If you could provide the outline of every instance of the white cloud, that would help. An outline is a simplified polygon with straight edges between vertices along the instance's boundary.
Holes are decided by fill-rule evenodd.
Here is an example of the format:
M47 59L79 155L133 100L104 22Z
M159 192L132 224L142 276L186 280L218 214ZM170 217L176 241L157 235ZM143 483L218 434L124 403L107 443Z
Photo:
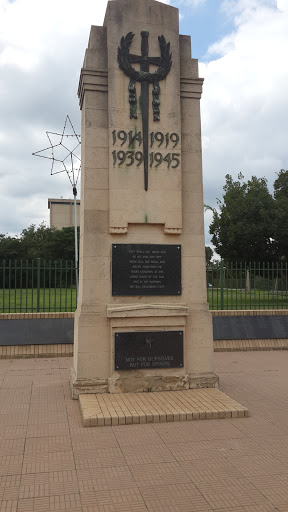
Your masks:
M288 11L288 0L276 0L277 6L279 10L284 11Z
M202 111L204 177L206 202L215 205L216 196L221 197L226 173L232 174L235 179L240 170L247 179L252 175L264 176L268 179L271 191L276 174L282 168L288 168L287 142L288 82L288 70L286 65L288 42L288 16L287 1L278 1L278 9L275 1L240 0L236 2L225 2L225 8L234 9L235 31L210 47L206 63L200 64L200 75L205 77Z
M68 50L68 44L74 46L84 44L84 36L87 40L90 24L102 24L106 6L106 0L98 0L96 4L90 0L82 0L81 9L77 0L50 0L46 2L35 0L17 0L12 3L2 0L0 7L0 32L1 36L0 57L3 66L9 62L23 68L23 60L28 64L28 68L34 66L46 57L55 57L61 49ZM74 38L77 33L79 38Z
M223 0L220 7L225 14L233 17L239 15L241 20L246 17L254 10L260 8L269 7L267 8L273 7L272 8L277 6L277 0ZM239 19L237 16L234 21L237 23Z
M36 0L16 0L12 2L0 0L0 92L1 106L0 129L0 184L1 192L0 215L0 232L19 232L31 222L40 223L43 219L48 220L47 198L55 196L73 197L72 189L66 175L49 176L50 166L48 161L33 157L31 153L47 147L46 130L57 131L62 130L66 116L70 115L76 130L80 131L80 114L77 95L78 81L91 24L102 26L107 0L82 0L80 6L78 0L51 0L47 2Z

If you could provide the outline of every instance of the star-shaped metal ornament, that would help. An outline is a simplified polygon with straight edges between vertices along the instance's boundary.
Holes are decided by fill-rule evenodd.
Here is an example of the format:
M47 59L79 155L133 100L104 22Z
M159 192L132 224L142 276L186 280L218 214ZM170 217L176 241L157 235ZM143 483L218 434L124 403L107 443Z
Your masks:
M78 301L78 245L77 222L77 184L81 169L81 155L80 148L81 146L80 135L77 135L70 119L67 114L62 134L51 132L46 132L50 145L48 148L32 153L32 155L52 160L51 175L66 172L73 189L74 201L74 219L75 241L75 275L77 299ZM70 123L71 131L68 126Z
M81 169L81 136L76 133L69 116L67 114L62 134L45 131L50 144L48 148L32 153L32 155L48 159L52 161L51 171L51 175L66 172L73 188L73 193L75 196L76 187L79 177Z

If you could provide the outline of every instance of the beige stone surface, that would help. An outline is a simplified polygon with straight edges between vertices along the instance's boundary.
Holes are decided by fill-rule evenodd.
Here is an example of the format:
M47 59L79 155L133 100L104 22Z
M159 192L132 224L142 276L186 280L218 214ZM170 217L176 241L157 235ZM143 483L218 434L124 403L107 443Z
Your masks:
M198 75L198 61L191 58L191 42L189 37L179 35L179 12L173 7L154 0L113 0L108 3L104 27L92 27L79 84L79 96L82 113L82 171L79 299L75 320L75 345L72 382L75 397L84 387L87 392L100 391L137 391L146 386L155 390L171 389L171 381L175 388L185 389L196 385L217 386L217 379L213 372L213 345L211 317L208 310L206 294L201 141L200 102L203 81ZM182 293L178 296L112 296L111 283L111 244L165 244L182 246ZM141 31L149 30L149 56L160 57L158 37L162 34L170 42L173 62L167 78L160 82L160 122L153 121L152 104L152 85L149 86L149 172L148 191L144 190L144 163L128 165L139 151L143 153L143 144L137 141L129 147L129 132L142 132L142 122L140 105L141 83L136 83L138 118L130 120L129 79L118 66L117 53L121 38L132 30L135 35L130 50L131 54L141 55ZM143 370L137 373L114 371L114 336L117 331L175 330L181 328L184 333L184 367L175 369ZM168 162L163 160L169 152L174 159L168 169ZM152 155L157 152L160 165L156 168ZM156 132L163 133L164 142L155 139ZM126 310L117 316L115 308L125 306ZM174 147L175 135L170 139L171 133L179 135L179 143ZM174 311L178 306L186 308L180 313ZM119 158L125 154L126 160L122 165ZM156 67L150 64L150 71L156 71ZM139 69L139 64L135 63L135 69Z
M288 350L288 338L282 339L272 338L274 339L253 339L249 340L245 339L231 340L214 340L214 352L226 352L249 351L277 350Z
M130 49L131 53L140 54L141 44L141 31L149 29L149 56L160 56L158 36L164 34L167 42L170 42L173 55L173 65L167 79L160 82L160 122L154 122L152 115L152 86L149 87L149 124L150 132L179 133L180 141L176 149L164 149L155 144L149 151L160 152L165 157L166 153L170 151L181 154L181 128L180 105L179 60L179 40L178 33L179 27L177 10L155 1L131 0L123 2L109 2L105 20L109 35L108 44L109 89L108 94L110 127L127 132L132 129L142 132L142 121L140 108L138 103L138 119L131 122L129 116L128 87L129 80L120 69L115 58L121 37L131 31L131 17L135 18L133 22L133 31L135 35ZM149 187L148 192L144 190L143 165L142 163L135 174L135 167L113 165L112 155L110 153L109 172L110 200L110 227L116 229L118 220L119 227L127 227L129 223L144 223L147 218L149 223L158 223L170 229L182 229L181 215L174 215L175 211L181 213L181 181L179 184L180 165L177 170L167 169L167 165L164 161L158 168L149 168ZM116 151L126 151L130 149L127 143L121 146L121 141L117 140L112 149ZM114 110L120 106L122 110L121 122L115 125ZM138 101L141 95L141 84L137 82L136 87ZM126 16L122 16L125 9L130 13ZM178 184L175 189L175 178ZM135 149L143 150L143 146ZM137 17L133 12L137 11Z

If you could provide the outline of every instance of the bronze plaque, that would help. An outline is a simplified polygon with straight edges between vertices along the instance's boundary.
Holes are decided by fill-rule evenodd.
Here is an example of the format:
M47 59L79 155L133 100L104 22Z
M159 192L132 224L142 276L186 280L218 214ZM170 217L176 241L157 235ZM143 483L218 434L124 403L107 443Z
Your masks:
M132 370L160 368L172 368L183 367L183 331L147 331L145 332L121 332L115 333L115 370Z
M169 295L181 295L181 245L142 244L113 244L112 249L112 296Z

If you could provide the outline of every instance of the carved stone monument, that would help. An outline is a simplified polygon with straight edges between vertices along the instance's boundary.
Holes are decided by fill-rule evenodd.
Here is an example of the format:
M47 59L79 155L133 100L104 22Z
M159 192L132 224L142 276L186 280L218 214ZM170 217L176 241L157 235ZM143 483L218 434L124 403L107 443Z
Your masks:
M74 360L71 379L74 399L81 393L105 393L174 390L217 386L218 378L213 372L213 350L212 321L206 298L205 255L202 186L200 103L203 80L198 77L198 61L191 58L191 37L179 35L179 14L177 9L153 0L111 0L108 4L103 27L92 26L79 84L79 96L82 113L82 170L80 232L80 280L78 307L75 316Z

